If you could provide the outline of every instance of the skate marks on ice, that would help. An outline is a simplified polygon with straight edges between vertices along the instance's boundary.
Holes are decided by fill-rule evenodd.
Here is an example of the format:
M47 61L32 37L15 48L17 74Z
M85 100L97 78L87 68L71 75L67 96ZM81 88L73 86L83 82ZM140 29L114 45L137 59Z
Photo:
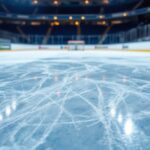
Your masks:
M4 66L0 64L0 138L0 149L14 149L18 150L22 149L49 150L92 150L103 149L114 150L125 150L129 149L140 150L148 150L150 146L150 65L149 67L150 59L143 59L138 60L129 58L86 58L82 59L56 58L51 59L44 59L34 62Z

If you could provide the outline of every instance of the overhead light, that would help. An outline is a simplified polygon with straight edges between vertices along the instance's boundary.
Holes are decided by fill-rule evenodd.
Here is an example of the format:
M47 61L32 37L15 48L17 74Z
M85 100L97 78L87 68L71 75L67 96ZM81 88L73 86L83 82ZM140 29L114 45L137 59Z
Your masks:
M53 26L54 26L54 22L51 22L50 25Z
M32 0L32 4L36 5L37 4L40 2L37 0Z
M122 20L112 20L111 23L114 24L121 24L122 22Z
M58 17L56 16L55 15L53 19L55 20L58 20Z
M81 20L85 20L85 16L83 16L82 15Z
M41 25L41 22L33 21L31 23L32 26L37 26Z
M69 16L69 20L72 20L74 18L71 16Z
M102 19L105 17L102 15L100 15L99 18Z
M97 25L107 25L107 22L105 21L99 21L98 20Z
M91 4L90 3L90 0L84 0L84 4L87 5Z
M109 4L109 0L102 0L102 4L107 5Z
M80 22L79 24L79 21L75 21L75 25L78 26L79 26Z
M54 22L54 26L59 26L60 24L60 22L56 21Z
M125 17L128 16L128 13L124 12L126 13L123 13L124 18Z
M56 6L60 4L60 0L53 0L53 5L57 5Z

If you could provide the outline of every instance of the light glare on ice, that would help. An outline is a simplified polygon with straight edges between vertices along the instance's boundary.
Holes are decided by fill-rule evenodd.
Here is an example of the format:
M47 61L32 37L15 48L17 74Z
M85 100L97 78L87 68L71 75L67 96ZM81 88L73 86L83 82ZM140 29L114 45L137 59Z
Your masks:
M4 121L3 120L3 115L0 114L0 122Z
M13 100L12 105L13 106L11 106L13 110L16 110L17 105L15 100L14 102Z
M11 114L11 110L10 106L8 106L5 108L5 112L6 116L10 116Z
M116 114L116 112L115 108L111 108L110 115L111 113L112 118L114 118Z
M125 123L125 125L124 130L126 135L128 136L132 134L133 132L133 122L131 118L128 118Z
M0 52L0 129L0 149L11 150L92 150L102 149L107 150L150 150L150 99L150 54L143 54L113 53L108 52L104 53L92 52L61 52L37 51L35 52L17 52L5 54ZM132 138L132 142L128 142Z
M118 122L121 123L122 123L123 119L122 114L119 114L118 117Z

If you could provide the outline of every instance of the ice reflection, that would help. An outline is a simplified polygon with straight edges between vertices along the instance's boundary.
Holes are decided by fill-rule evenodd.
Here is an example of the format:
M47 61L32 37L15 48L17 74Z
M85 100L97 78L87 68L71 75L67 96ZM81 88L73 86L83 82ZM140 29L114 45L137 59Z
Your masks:
M120 124L122 123L123 119L122 114L119 114L117 119Z
M133 122L131 118L128 118L125 123L124 130L125 134L128 136L132 134L133 132Z
M107 150L150 150L150 99L150 59L141 58L139 62L135 59L121 58L103 58L99 59L86 57L83 59L71 59L61 58L56 58L45 59L30 63L18 64L11 66L6 66L0 65L0 95L0 139L0 149L11 150L24 150L28 149L35 150L96 150L102 149ZM133 141L129 144L127 140L130 137Z
M6 116L10 116L12 112L12 111L10 107L11 106L6 106L5 110L5 114Z

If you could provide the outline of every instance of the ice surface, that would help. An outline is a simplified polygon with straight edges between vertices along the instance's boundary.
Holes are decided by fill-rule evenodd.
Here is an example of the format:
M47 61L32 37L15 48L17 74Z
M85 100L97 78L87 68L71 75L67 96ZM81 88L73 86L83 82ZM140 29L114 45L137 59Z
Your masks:
M0 150L76 150L150 150L150 53L104 52L43 52L24 52L0 53Z

